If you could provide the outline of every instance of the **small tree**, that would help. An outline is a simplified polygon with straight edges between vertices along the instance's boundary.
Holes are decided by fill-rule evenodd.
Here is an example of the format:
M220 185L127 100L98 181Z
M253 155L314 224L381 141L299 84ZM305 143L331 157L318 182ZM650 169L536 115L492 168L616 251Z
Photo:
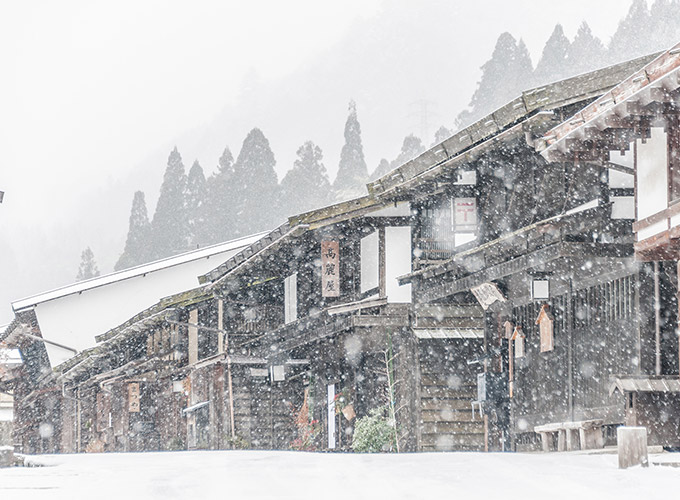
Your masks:
M370 410L369 415L357 419L354 430L352 445L352 449L356 452L371 453L390 452L395 450L396 436L395 427L385 415L388 408L384 406Z
M81 281L96 277L100 275L100 273L96 264L92 250L88 247L81 253L81 262L76 277L76 281Z

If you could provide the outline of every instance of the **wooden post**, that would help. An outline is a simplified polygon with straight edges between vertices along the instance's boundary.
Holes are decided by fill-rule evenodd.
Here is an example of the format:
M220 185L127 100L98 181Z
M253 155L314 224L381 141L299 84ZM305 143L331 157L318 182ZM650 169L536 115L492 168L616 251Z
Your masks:
M647 431L645 427L626 427L622 426L617 428L617 440L619 468L624 469L632 466L641 465L644 467L648 467L647 435Z
M381 227L378 231L378 254L379 276L379 297L386 297L386 247L385 228Z
M81 416L82 412L80 394L80 390L79 386L76 390L76 451L81 453Z
M661 375L661 334L660 329L661 321L660 310L661 310L660 297L659 261L654 261L654 298L655 320L655 373L657 376Z
M540 432L541 439L542 443L542 448L543 452L549 452L551 448L551 437L550 433L546 432Z
M230 355L227 355L227 375L228 381L229 399L230 421L232 443L236 436L235 431L234 405L233 394L231 363Z
M218 303L218 330L219 328L218 335L218 353L224 353L224 315L223 300L219 298Z
M574 418L574 371L573 367L574 363L573 332L573 313L574 309L573 288L571 277L569 280L569 290L566 302L565 320L567 333L567 369L568 401L568 407L570 418L573 422Z
M678 309L677 316L677 331L680 331L680 261L679 259L676 265L677 273L677 289L678 287L677 296ZM678 365L680 368L680 341L679 339L678 348ZM680 376L680 369L679 371L679 378Z

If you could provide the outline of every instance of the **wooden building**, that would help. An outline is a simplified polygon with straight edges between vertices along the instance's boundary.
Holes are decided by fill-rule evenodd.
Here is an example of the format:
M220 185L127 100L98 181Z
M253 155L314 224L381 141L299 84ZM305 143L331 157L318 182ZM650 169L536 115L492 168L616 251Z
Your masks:
M680 43L632 74L616 87L545 134L537 146L543 156L552 162L569 162L576 170L597 169L601 171L615 170L633 179L635 196L631 203L634 211L635 257L648 278L636 288L640 319L635 338L637 345L635 365L610 380L612 393L625 395L626 424L648 426L650 443L680 447L680 386L678 382L680 359L678 336L678 277L680 273L680 204L680 121Z
M25 451L77 451L221 448L314 449L349 449L354 421L379 408L395 421L398 451L551 449L555 438L558 448L599 445L615 436L615 427L636 415L639 422L652 422L660 413L640 410L674 402L675 389L657 395L658 383L640 385L630 380L660 363L661 375L677 375L677 275L675 262L648 262L649 248L634 240L643 218L635 222L636 171L623 145L601 162L586 161L577 148L594 147L559 131L575 120L574 115L612 95L654 57L646 57L528 91L495 112L367 186L370 195L289 218L285 224L245 245L199 276L200 287L167 296L121 324L93 335L97 342L55 366L46 363L43 343L34 339L41 331L27 309L4 340L20 347L34 376L14 385L22 426L18 432ZM653 431L657 443L672 445L675 438L667 426ZM644 127L633 123L622 135L648 141ZM53 428L48 441L36 440L48 414Z

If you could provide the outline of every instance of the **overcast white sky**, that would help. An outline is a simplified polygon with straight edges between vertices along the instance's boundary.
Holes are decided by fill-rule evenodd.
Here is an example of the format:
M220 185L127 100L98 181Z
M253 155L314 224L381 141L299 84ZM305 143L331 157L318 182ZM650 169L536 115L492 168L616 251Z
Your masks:
M44 279L50 269L68 267L68 275L75 274L78 256L73 254L68 262L55 246L61 240L96 241L82 233L93 231L79 222L84 200L105 192L107 186L128 178L151 153L209 122L226 106L235 104L248 71L254 71L270 85L297 72L336 47L359 21L364 27L378 21L395 4L378 0L323 2L316 0L260 1L68 1L23 1L0 2L0 190L7 192L0 211L0 254L0 311L8 310L5 301L55 285L54 280ZM479 75L478 68L488 58L499 33L506 30L525 40L535 62L556 22L561 22L571 38L584 18L606 43L630 5L630 0L572 0L565 2L546 0L481 0L456 2L457 15L449 23L465 42L448 48L449 57L477 61L463 68L460 78L472 90ZM365 116L365 129L392 121L392 116ZM386 153L367 147L367 159L371 170ZM334 177L337 153L325 150L328 170ZM233 154L237 153L242 137L230 138ZM108 272L114 259L107 258L101 267ZM279 175L293 162L279 162ZM268 130L272 143L276 144L276 130ZM428 0L415 4L427 12ZM290 157L297 145L286 145ZM453 115L442 121L453 123ZM8 316L0 312L0 323Z

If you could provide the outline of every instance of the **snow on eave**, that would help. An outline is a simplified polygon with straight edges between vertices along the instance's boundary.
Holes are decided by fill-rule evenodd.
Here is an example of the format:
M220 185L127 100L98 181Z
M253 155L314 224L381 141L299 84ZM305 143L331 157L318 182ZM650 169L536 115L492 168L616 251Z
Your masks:
M579 111L545 133L536 143L536 148L545 159L550 160L551 155L556 151L563 153L567 152L566 140L574 137L579 138L584 136L586 131L590 127L601 129L602 120L613 114L626 115L625 110L621 107L643 97L653 88L661 87L668 91L677 89L680 85L680 43L678 43L623 80L619 84Z
M151 273L204 258L209 258L214 255L249 246L268 233L263 232L222 243L187 252L139 266L90 279L15 301L11 303L12 308L15 313L30 309L39 304L67 296Z

